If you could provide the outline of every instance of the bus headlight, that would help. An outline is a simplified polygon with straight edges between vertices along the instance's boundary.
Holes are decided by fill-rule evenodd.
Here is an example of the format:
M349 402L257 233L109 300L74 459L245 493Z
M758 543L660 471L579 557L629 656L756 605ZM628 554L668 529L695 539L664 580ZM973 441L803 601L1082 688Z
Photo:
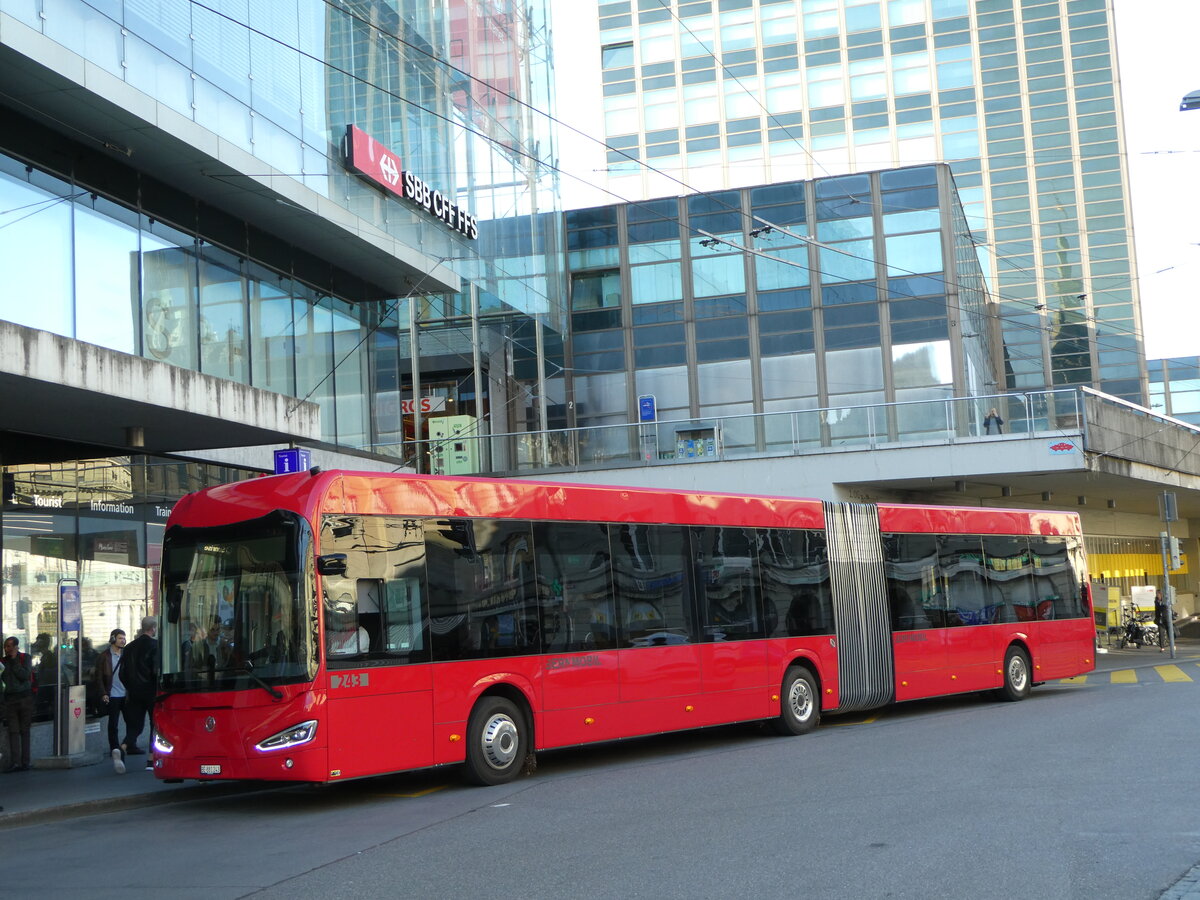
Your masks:
M152 746L156 755L163 756L171 754L174 748L173 744L156 731L154 731L152 741Z
M317 720L310 720L293 726L267 738L255 745L256 750L264 752L293 747L311 742L315 737L317 726Z

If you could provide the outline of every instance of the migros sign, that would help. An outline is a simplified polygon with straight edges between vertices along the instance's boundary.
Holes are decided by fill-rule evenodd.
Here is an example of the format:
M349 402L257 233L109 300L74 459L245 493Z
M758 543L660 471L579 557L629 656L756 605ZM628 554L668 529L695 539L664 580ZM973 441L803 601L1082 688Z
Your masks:
M347 125L348 168L384 190L420 207L470 239L478 239L478 227L476 217L463 210L442 193L433 189L413 172L404 170L398 157L373 138L354 125Z

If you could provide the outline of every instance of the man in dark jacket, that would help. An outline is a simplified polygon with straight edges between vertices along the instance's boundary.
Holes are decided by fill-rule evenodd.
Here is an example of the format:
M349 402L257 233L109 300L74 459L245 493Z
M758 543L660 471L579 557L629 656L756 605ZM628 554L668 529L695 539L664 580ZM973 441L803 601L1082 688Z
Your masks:
M12 635L3 642L3 670L0 677L3 681L5 710L9 735L9 767L4 771L13 772L29 770L31 766L30 731L34 707L33 680L33 668L30 656L20 652L18 638Z
M125 649L122 656L120 675L126 690L126 700L124 710L126 728L125 755L145 754L145 750L137 746L137 742L145 725L147 713L151 713L151 731L153 730L152 707L156 695L159 666L158 660L157 621L154 616L146 616L141 621L141 633Z

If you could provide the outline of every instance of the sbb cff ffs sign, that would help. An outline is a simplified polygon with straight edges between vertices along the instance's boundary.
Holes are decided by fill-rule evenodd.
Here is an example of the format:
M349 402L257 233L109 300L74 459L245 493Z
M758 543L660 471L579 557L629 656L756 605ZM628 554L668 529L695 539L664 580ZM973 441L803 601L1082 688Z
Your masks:
M447 196L432 188L413 172L404 170L398 157L373 138L354 125L347 125L348 167L384 190L420 207L470 239L478 239L478 226L476 218L452 202Z
M418 409L422 414L445 411L446 407L446 398L442 397L421 397L416 405L411 398L401 400L401 412L405 415L412 415Z

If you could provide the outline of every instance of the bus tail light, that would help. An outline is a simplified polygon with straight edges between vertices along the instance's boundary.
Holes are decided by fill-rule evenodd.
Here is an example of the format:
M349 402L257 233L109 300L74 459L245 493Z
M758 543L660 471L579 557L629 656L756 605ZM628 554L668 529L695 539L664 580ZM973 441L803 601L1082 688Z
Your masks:
M273 751L279 749L293 747L311 742L315 737L317 726L317 720L309 720L279 732L267 738L255 745L255 749L261 752Z

